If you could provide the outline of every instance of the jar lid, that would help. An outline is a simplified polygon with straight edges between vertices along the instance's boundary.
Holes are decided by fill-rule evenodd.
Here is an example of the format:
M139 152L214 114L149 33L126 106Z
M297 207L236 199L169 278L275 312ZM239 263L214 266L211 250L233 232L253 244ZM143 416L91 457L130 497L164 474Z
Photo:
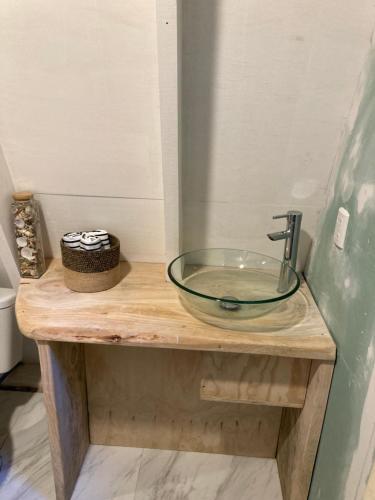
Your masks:
M30 200L33 196L33 195L31 192L27 191L22 191L20 192L14 192L12 195L12 196L15 201L26 201Z
M14 305L16 297L16 292L11 288L0 288L0 309L4 309Z

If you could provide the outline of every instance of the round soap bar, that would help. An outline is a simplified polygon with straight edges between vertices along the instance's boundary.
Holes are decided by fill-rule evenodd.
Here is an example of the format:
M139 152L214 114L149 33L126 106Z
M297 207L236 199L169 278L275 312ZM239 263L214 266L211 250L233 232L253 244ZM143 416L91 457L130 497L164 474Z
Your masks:
M69 243L80 242L82 234L82 232L72 232L64 234L63 239L64 242Z
M68 233L64 234L63 239L64 245L70 248L74 248L78 249L80 248L80 244L82 233L83 232L70 232L72 233Z
M109 239L108 232L102 229L96 229L85 234L88 234L99 237L102 241L105 241Z
M95 236L91 235L87 233L83 233L81 237L80 244L80 248L89 251L96 250L100 250L102 245L101 239Z

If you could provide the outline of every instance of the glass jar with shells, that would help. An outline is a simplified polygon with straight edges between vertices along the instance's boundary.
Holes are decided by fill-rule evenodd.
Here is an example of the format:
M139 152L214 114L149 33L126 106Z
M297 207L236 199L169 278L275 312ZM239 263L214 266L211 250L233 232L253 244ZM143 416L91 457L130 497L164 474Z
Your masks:
M20 273L22 277L33 278L38 278L43 274L46 269L42 243L40 221L39 208L37 202L33 197L32 193L28 192L18 192L13 194L12 212L13 214Z

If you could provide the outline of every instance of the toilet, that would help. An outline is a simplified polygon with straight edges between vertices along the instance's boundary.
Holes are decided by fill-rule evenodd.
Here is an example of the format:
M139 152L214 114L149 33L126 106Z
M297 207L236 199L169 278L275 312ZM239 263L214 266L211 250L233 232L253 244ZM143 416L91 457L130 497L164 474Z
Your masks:
M15 365L21 361L22 357L22 337L18 329L15 314L15 308L16 292L11 288L0 288L0 376L5 373L10 371Z

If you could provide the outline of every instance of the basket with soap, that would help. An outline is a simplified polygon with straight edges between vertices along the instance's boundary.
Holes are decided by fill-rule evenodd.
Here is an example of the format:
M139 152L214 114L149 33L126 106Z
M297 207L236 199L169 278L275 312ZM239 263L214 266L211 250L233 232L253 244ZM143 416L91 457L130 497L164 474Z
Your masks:
M120 265L120 243L117 237L102 230L98 230L75 232L65 234L60 242L65 285L72 290L79 292L96 292L106 290L113 287L121 280Z

